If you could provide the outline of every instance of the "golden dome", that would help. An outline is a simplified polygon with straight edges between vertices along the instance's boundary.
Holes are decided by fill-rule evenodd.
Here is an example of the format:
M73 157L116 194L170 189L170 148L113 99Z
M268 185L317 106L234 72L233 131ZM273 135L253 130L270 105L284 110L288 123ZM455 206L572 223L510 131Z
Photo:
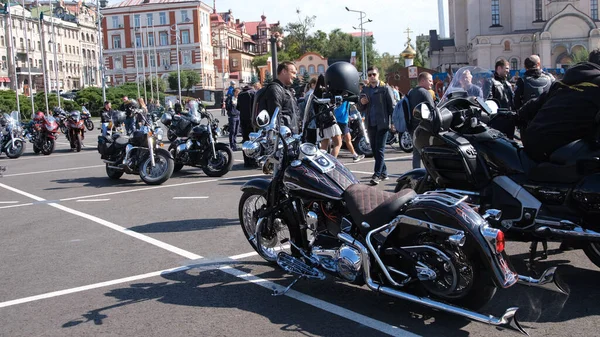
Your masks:
M401 56L405 59L414 59L416 56L416 52L409 42L406 48L401 54Z

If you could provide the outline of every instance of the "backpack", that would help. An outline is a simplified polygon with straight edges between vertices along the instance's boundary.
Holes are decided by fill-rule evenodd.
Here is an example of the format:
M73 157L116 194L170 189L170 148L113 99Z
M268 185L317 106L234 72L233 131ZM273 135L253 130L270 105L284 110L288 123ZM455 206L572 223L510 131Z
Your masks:
M522 100L523 104L527 102L540 96L544 92L546 88L550 86L552 83L551 79L547 75L543 74L540 77L536 78L532 76L524 76L523 81L524 87Z
M395 105L392 115L392 121L394 126L400 135L408 130L408 126L410 122L410 109L408 97L410 93L410 91Z

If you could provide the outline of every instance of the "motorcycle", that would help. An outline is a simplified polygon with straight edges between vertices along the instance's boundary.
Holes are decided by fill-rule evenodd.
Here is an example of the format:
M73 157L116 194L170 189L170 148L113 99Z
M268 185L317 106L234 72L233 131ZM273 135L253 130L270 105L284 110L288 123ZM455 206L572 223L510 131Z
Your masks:
M171 119L165 120L168 124L164 124L168 127L167 133L167 137L169 141L173 142L179 137L188 137L193 128L200 124L201 117L198 112L190 112L186 114L172 113L164 113L163 116L168 115Z
M503 231L489 226L488 219L498 216L499 211L490 210L482 217L464 202L466 198L443 192L430 192L418 195L413 190L404 190L395 194L362 184L335 158L310 143L300 143L301 137L292 134L289 128L280 124L277 108L271 120L266 110L259 113L255 121L261 129L242 145L245 154L263 164L263 173L272 175L271 179L252 179L243 185L238 211L241 227L250 244L262 258L298 277L284 290L273 295L285 294L299 279L325 279L325 272L351 284L366 285L371 290L485 323L526 334L515 318L518 308L510 308L500 317L485 315L476 311L491 300L497 288L508 288L517 283L547 287L561 292L553 281L555 268L551 268L539 279L518 275L514 270L505 250ZM318 105L331 104L329 99L314 99Z
M60 108L56 107L54 110L54 116L61 132L63 134L67 135L68 131L67 124L66 126L66 121L68 117L66 111Z
M86 109L88 108L82 107L81 115L81 119L82 119L88 131L92 131L94 128L94 124L91 118L91 113Z
M502 216L491 224L507 233L507 239L531 242L528 266L533 269L539 241L543 244L542 259L547 257L547 241L563 241L572 248L582 248L588 257L595 265L600 266L600 228L597 223L599 212L600 189L598 183L600 176L600 152L581 140L575 141L556 150L550 157L550 162L536 163L527 156L522 145L507 138L501 133L485 124L498 116L507 117L496 111L497 105L492 101L485 102L480 98L469 96L458 81L463 73L470 72L474 79L492 77L492 71L474 67L464 67L459 70L438 106L432 109L424 105L416 106L413 115L421 121L414 134L415 149L420 152L425 168L412 170L398 178L396 192L408 187L422 193L427 191L450 192L465 196L481 214L490 209L502 209Z
M408 131L403 132L400 134L396 131L389 130L386 144L394 148L395 144L398 143L398 148L403 151L409 153L413 151L413 147L412 136Z
M5 112L0 119L0 128L4 128L0 134L0 153L5 152L8 158L14 159L20 157L24 152L26 145L25 140L22 136L23 130L20 124L20 117L18 111L12 111L10 115Z
M163 183L169 179L173 172L174 168L174 160L170 153L166 150L162 148L162 130L152 130L152 124L144 115L142 109L134 109L134 115L143 122L140 130L134 131L132 137L125 136L121 133L113 133L108 136L98 136L98 151L101 155L101 158L106 165L106 172L109 178L114 179L119 179L124 173L131 174L139 174L140 178L147 184L152 185L158 185ZM112 118L113 125L118 126L122 125L125 119L125 112L121 111L114 111Z
M368 157L372 157L373 154L369 139L366 128L364 123L364 119L360 113L355 107L354 104L351 104L348 128L350 129L350 133L353 146L357 154L362 154Z
M58 138L59 125L53 116L45 116L42 112L38 112L33 119L33 120L28 126L25 135L33 145L33 150L35 154L41 153L45 155L50 155L54 150L56 145L55 142Z
M66 121L67 131L66 138L69 140L72 151L80 152L83 145L83 142L85 130L84 122L79 111L71 111Z
M216 142L216 137L214 134L213 124L214 117L209 112L205 112L201 115L207 118L207 125L201 124L194 127L187 138L178 138L169 145L169 151L175 160L174 172L178 172L186 165L196 167L200 167L207 176L214 177L220 177L226 174L231 170L233 163L233 153L227 144Z

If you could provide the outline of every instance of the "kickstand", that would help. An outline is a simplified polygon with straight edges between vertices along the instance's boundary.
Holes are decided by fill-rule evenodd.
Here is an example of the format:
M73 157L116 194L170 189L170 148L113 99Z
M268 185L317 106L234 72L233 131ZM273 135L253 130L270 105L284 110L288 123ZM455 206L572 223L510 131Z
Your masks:
M526 264L527 266L527 270L534 273L536 275L537 275L536 268L535 264L536 266L535 260L537 252L537 248L539 241L532 241L530 246L529 255L529 259ZM547 259L547 250L548 250L547 246L547 242L548 241L545 240L541 241L543 249L540 260L544 260Z
M276 287L273 287L273 291L272 296L281 296L287 293L297 282L303 278L307 278L303 275L301 275L293 280L283 291L279 291L274 288Z

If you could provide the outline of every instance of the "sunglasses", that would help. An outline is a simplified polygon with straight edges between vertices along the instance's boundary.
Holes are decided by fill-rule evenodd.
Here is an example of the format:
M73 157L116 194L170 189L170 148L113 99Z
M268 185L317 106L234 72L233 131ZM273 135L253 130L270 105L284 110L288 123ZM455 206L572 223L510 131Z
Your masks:
M377 73L370 73L369 72L368 77L372 77L377 76Z

